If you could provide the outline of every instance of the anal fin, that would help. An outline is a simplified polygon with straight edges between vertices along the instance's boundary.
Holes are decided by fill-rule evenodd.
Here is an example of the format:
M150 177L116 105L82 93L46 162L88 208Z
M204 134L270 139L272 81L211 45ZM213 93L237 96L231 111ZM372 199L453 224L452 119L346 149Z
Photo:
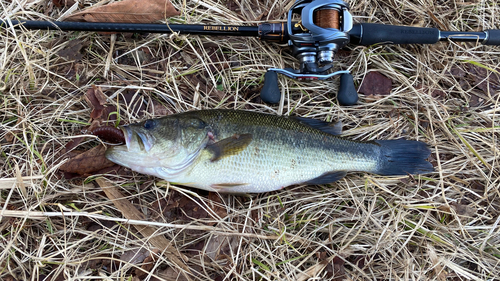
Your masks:
M325 184L332 183L341 179L346 176L347 173L344 171L335 171L333 172L328 172L316 178L310 180L304 183L304 184L315 185Z

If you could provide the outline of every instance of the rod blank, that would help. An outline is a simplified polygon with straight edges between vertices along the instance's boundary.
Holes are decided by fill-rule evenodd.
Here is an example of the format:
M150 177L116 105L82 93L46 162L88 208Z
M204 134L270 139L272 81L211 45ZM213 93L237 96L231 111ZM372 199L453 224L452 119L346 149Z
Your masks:
M20 21L12 20L12 25L34 30L50 30L73 31L113 32L149 33L167 33L178 32L182 34L214 35L218 36L222 35L231 36L258 36L258 26L240 26L218 25L196 25L174 24L161 24L117 23L74 22L56 21L52 22L46 21ZM1 26L10 26L7 21L3 20L0 23Z

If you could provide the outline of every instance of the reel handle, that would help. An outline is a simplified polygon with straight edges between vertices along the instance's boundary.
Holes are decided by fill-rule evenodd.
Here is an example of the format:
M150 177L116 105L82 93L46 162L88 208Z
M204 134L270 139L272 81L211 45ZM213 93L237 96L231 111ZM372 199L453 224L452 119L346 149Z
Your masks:
M264 76L264 85L261 91L260 96L263 101L270 104L279 104L281 97L281 92L278 83L278 73L297 79L308 79L306 75L293 72L293 69L269 69ZM339 71L326 75L320 75L321 80L330 78L336 75L340 75L340 83L337 95L337 99L340 105L349 106L356 104L358 100L358 94L355 88L352 75L347 71Z

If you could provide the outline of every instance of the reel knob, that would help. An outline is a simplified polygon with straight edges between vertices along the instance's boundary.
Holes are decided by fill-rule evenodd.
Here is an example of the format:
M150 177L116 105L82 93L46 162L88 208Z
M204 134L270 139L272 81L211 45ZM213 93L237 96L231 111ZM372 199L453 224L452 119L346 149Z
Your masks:
M340 82L339 89L337 95L337 99L340 105L348 106L356 104L358 100L358 94L356 90L354 85L353 76L349 73L344 73L340 75Z
M262 100L263 101L267 103L274 104L276 104L280 102L281 96L281 92L279 88L278 81L278 77L276 72L274 71L267 71L265 75L264 76L264 85L261 91L260 96Z

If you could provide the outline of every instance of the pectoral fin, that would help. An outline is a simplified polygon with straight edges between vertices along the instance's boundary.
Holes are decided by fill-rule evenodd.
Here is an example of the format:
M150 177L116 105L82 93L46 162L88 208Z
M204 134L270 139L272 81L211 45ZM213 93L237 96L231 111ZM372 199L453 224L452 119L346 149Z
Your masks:
M332 183L341 179L346 176L347 173L344 171L336 171L334 172L329 172L322 175L306 182L304 184L316 185Z
M234 135L231 137L227 138L206 146L206 149L210 151L213 155L211 162L219 160L225 157L235 155L239 153L245 149L249 145L252 140L252 134L242 134L240 135Z

